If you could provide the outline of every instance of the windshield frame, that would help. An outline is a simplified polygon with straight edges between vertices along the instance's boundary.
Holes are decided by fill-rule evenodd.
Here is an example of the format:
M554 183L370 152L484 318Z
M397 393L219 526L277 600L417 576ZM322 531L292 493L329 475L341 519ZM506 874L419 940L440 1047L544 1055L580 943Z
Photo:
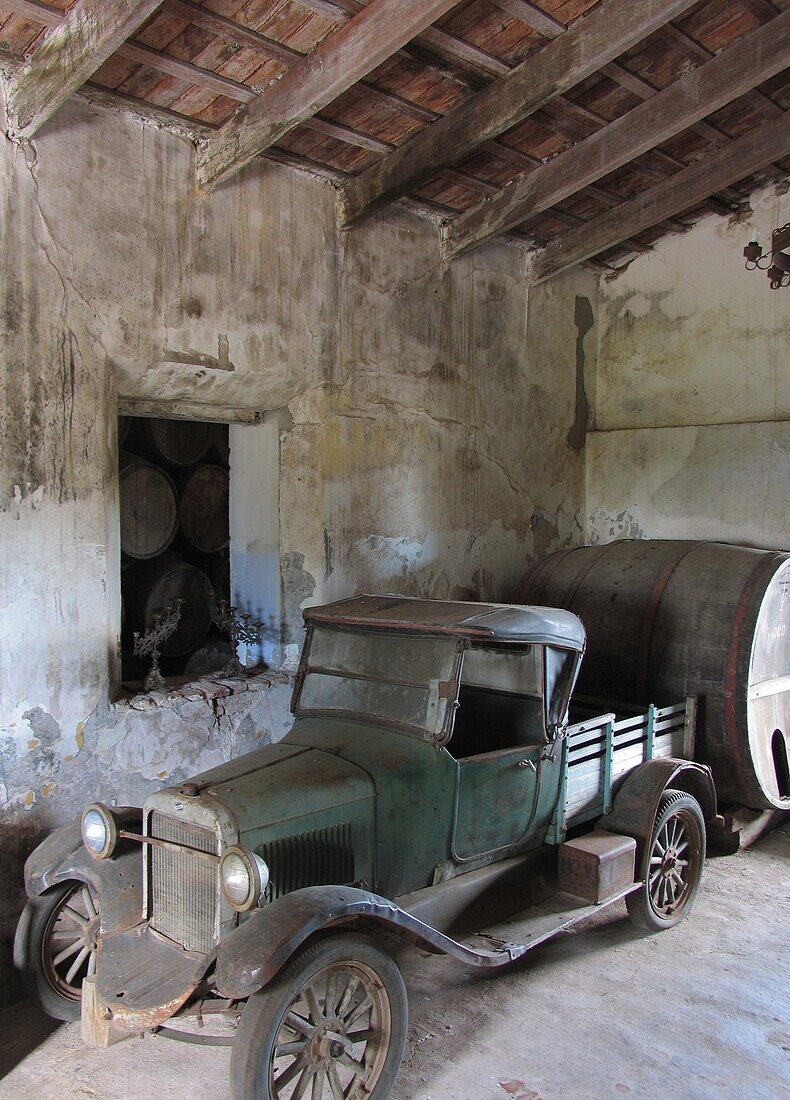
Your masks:
M448 741L458 703L462 657L467 641L461 637L455 640L450 678L439 683L439 698L447 701L441 726L434 732L420 726L384 716L373 715L357 710L343 710L335 708L302 707L300 702L303 687L308 674L314 672L320 675L327 675L373 683L382 683L428 690L428 684L402 678L344 671L311 664L309 659L316 627L326 631L364 636L425 638L430 637L449 643L451 639L445 634L427 634L423 630L418 633L405 630L374 629L343 623L334 624L309 621L292 694L291 710L296 718L313 717L347 720L394 729L426 742L440 746Z

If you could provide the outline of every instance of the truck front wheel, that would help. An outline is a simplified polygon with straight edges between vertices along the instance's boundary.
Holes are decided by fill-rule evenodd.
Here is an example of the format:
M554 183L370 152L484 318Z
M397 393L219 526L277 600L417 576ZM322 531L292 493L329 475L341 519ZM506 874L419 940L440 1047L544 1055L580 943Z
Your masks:
M705 824L701 807L695 798L681 791L669 789L661 797L650 840L642 856L641 876L644 885L626 898L629 916L634 924L649 931L659 931L675 926L688 915L699 888L705 857Z
M357 934L338 934L319 940L301 952L273 983L252 996L244 1008L231 1058L231 1090L234 1100L338 1100L387 1099L394 1083L405 1049L408 1015L405 989L398 967L369 937Z
M96 940L99 928L98 902L93 889L84 883L71 881L59 885L28 902L29 918L26 963L23 977L29 994L49 1016L66 1021L79 1019L81 1010L81 989L84 978L94 972L96 959Z

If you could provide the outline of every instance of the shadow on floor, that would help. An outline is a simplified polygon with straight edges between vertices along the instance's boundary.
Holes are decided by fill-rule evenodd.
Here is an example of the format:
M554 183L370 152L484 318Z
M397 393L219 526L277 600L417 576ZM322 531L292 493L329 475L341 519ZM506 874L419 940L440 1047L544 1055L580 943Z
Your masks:
M38 1007L28 1000L22 1000L0 1008L0 1080L10 1073L21 1061L36 1049L56 1030L60 1027L60 1023L45 1015Z

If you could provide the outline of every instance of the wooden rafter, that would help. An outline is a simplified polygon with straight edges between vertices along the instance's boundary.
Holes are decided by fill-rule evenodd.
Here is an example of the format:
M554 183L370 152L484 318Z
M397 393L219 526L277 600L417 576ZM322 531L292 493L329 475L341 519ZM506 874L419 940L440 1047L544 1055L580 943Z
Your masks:
M558 37L566 31L566 26L559 20L541 10L527 0L497 0L497 6L506 13L513 16L545 37L551 39ZM618 62L613 61L602 67L601 73L620 86L643 99L650 98L659 90L642 77ZM699 123L693 129L707 141L715 145L727 140L727 136L708 123Z
M164 0L163 9L237 46L255 49L263 57L276 60L290 68L305 55L281 42L233 21L189 0ZM248 86L133 39L125 43L117 51L120 56L185 82L209 89L241 103L250 102L257 94ZM438 114L364 81L358 83L368 97L382 107L421 121L434 121ZM2 0L2 7L48 28L60 25L65 17L65 13L38 0Z
M694 0L643 0L636 11L632 0L609 0L476 95L458 105L395 152L348 183L341 191L340 216L343 225L350 225L386 202L395 200L421 184L443 166L459 162L482 143L504 132L652 33L693 6Z
M16 139L30 139L57 110L123 43L160 4L162 0L78 0L57 27L53 28L9 85L9 134Z
M215 134L198 146L197 177L201 188L211 189L241 169L257 155L326 105L389 57L419 32L455 5L456 0L372 0L365 8L342 27L331 34L252 103L239 112Z
M533 257L529 274L530 282L540 282L591 258L648 229L667 218L693 207L712 192L735 183L759 170L772 161L790 155L790 111L767 123L743 137L711 152L703 159L612 210L592 219L584 225L555 239ZM733 263L741 262L738 256L733 256Z
M790 50L790 10L740 40L706 64L694 70L566 152L506 185L499 193L455 218L444 230L444 248L446 256L456 256L560 202L685 129L785 68Z

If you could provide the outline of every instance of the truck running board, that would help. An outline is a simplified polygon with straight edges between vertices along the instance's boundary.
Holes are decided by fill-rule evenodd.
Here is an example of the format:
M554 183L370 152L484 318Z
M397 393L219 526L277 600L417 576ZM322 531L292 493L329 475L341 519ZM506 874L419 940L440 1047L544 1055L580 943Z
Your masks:
M637 882L598 903L590 903L573 895L558 893L540 904L532 906L511 918L505 925L495 926L489 933L479 933L458 944L463 950L463 954L452 951L447 952L468 965L488 968L507 965L557 934L623 898L641 887L641 883ZM498 936L498 932L504 937L513 925L518 925L522 943L514 943Z

